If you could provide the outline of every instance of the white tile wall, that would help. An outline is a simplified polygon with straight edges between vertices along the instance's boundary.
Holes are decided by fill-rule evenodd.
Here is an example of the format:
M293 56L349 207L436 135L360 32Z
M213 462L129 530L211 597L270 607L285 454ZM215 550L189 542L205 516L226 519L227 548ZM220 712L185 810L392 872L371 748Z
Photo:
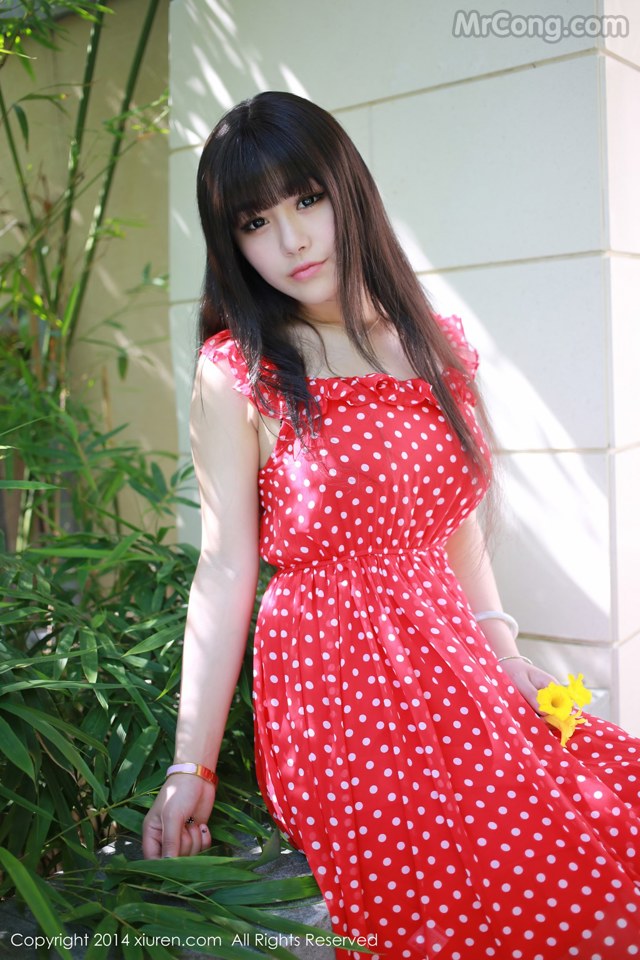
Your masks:
M535 70L483 79L372 107L373 170L396 225L411 230L423 254L413 262L415 269L443 268L596 250L602 247L601 208L601 174L599 158L596 56L544 65Z
M205 265L206 252L198 215L196 199L196 175L200 152L199 148L175 151L169 157L170 189L170 241L169 246L170 268L170 298L172 302L191 301L200 296Z
M371 168L373 160L371 144L371 109L367 107L335 111L336 118L344 128L355 144L367 165Z
M611 385L614 445L620 447L640 442L640 259L613 255L608 261L610 273L611 323Z
M634 736L640 737L640 698L638 694L638 679L640 675L640 634L637 634L615 650L616 676L616 696L614 701L615 711L613 719Z
M480 352L480 375L483 392L501 447L512 450L603 448L607 447L607 373L605 361L606 335L603 307L605 292L605 264L600 257L594 256L460 270L422 278L439 312L461 316L468 338Z
M506 455L500 458L504 501L504 521L498 532L494 558L496 574L504 606L516 616L524 633L571 640L603 642L611 641L609 514L606 454L548 453Z
M604 0L603 5L605 16L624 17L628 20L627 36L608 37L605 41L606 49L614 53L618 56L640 67L640 4L635 0Z
M610 246L613 251L640 254L640 178L638 174L638 159L640 155L640 71L609 56L606 60L606 140L607 150Z
M246 73L240 55L233 52L236 40L232 16L225 17L222 5L201 0L174 0L169 4L171 117L170 148L202 143L223 112L247 94L233 95L227 88L229 69L243 77Z
M614 499L615 523L615 548L617 615L617 639L623 641L640 630L640 444L629 449L617 452L611 456L612 479L612 491Z
M404 95L412 91L553 58L595 48L596 40L564 36L557 43L537 36L454 37L454 15L460 5L424 0L400 0L391 9L387 0L325 0L320 7L314 0L241 0L171 0L173 127L171 137L172 146L201 142L204 129L212 126L220 112L246 97L265 89L291 90L314 99L331 109ZM577 15L595 12L595 4L577 0L537 0L535 5L518 2L500 5L493 0L476 0L468 6L482 15L493 15L508 6L511 14L535 14L546 17Z
M617 717L640 734L640 709L635 682L640 658L640 633L614 652L610 645L638 630L638 479L640 328L637 316L640 262L627 256L640 252L640 184L637 177L640 75L620 59L640 64L640 5L627 0L537 0L535 14L548 17L622 13L632 20L628 39L454 38L451 31L456 6L425 0L400 0L391 11L387 0L327 0L323 5L299 0L174 0L170 3L172 112L171 203L171 318L181 453L188 457L188 413L195 348L195 322L204 258L193 195L198 150L219 116L234 103L263 89L286 89L311 97L336 112L372 167L396 227L416 269L423 272L442 312L459 312L481 353L487 393L502 443L518 452L504 456L506 519L496 555L496 570L505 604L522 622L523 648L555 673L582 671L597 694L593 712ZM199 541L197 514L182 511L183 536ZM501 9L493 0L474 0L473 8L486 15ZM532 4L511 0L509 11L530 15ZM608 246L627 255L607 260ZM606 454L609 443L630 449Z
M182 303L171 306L169 314L172 345L172 353L175 376L175 384L178 430L178 450L180 455L190 455L189 422L189 411L197 353L197 327L198 305L194 303Z

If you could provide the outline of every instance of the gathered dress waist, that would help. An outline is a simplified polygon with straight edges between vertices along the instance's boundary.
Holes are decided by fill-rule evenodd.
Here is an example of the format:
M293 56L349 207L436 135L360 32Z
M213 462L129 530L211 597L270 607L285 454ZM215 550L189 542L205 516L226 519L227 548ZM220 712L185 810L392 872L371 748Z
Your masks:
M445 551L444 543L438 543L430 546L423 546L412 548L389 549L383 548L375 550L352 551L325 558L303 559L288 562L277 566L275 575L296 571L303 571L326 566L335 566L338 571L342 564L353 562L374 562L388 558L398 557L440 559Z

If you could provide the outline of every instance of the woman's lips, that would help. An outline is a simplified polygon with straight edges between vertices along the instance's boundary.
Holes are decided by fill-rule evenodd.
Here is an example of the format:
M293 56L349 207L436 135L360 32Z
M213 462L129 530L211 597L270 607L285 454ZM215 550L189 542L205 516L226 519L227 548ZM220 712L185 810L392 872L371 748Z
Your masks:
M324 260L320 262L312 262L304 263L296 267L290 274L292 279L300 281L309 279L317 274L324 264Z

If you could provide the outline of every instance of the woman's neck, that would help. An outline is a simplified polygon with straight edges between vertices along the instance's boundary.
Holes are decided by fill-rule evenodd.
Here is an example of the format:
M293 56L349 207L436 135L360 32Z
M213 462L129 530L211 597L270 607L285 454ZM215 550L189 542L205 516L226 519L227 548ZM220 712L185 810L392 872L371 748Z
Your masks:
M316 305L310 308L306 306L302 311L303 318L314 326L320 329L337 328L344 328L345 320L339 305L335 302L329 302ZM362 305L363 318L367 327L371 328L379 322L380 316L376 311L371 303L365 300Z

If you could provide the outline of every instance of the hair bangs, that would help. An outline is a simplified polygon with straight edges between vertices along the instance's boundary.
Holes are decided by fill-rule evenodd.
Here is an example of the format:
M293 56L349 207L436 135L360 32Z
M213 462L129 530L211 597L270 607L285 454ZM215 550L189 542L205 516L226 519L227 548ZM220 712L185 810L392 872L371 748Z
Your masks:
M296 144L286 143L280 131L280 136L259 138L254 136L239 138L225 159L224 170L220 170L216 179L222 205L227 220L234 228L243 216L270 209L288 197L314 191L319 185L324 187L324 175L310 163L310 155Z

